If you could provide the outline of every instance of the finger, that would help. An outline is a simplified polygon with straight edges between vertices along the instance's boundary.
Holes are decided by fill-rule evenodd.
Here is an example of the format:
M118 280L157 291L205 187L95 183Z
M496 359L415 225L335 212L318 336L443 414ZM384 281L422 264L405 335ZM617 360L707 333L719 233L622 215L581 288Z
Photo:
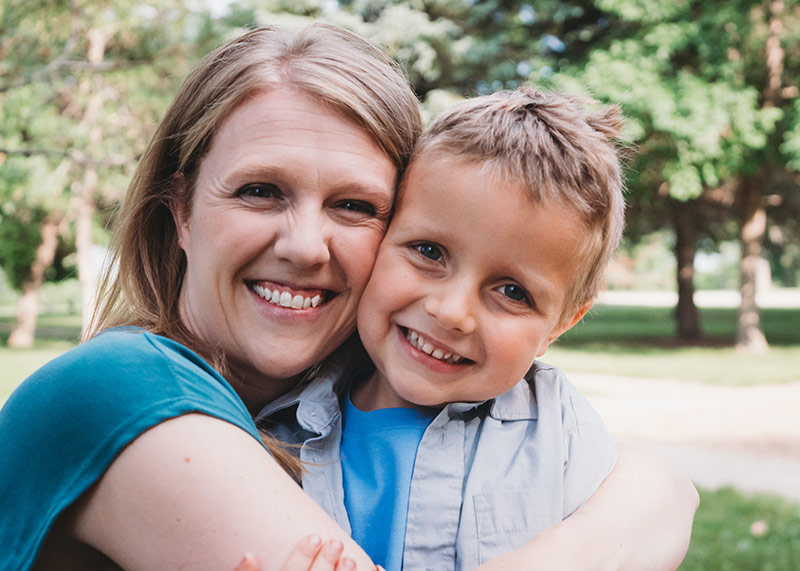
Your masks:
M356 571L356 565L355 561L347 557L341 556L337 564L335 571Z
M253 553L247 552L239 563L235 568L234 571L259 571L259 565Z
M335 571L343 550L343 545L341 541L334 539L327 539L324 543L313 563L308 569L308 571Z
M308 571L311 567L322 546L322 541L320 537L312 534L308 536L294 547L286 561L280 571Z

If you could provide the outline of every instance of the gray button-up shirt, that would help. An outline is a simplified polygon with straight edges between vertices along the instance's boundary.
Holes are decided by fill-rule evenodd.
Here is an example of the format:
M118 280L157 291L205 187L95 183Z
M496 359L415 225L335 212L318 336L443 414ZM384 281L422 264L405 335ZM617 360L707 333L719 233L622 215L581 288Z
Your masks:
M455 403L445 406L429 425L419 445L411 483L403 562L404 570L469 570L492 558L520 546L540 532L567 517L591 495L614 466L617 450L597 413L557 368L537 362L517 385L499 397L482 403ZM341 413L338 399L348 388L350 376L343 366L332 363L316 379L271 403L257 417L258 426L285 442L300 444L300 457L308 466L302 482L305 491L349 533L350 528L344 502L339 446L341 438Z

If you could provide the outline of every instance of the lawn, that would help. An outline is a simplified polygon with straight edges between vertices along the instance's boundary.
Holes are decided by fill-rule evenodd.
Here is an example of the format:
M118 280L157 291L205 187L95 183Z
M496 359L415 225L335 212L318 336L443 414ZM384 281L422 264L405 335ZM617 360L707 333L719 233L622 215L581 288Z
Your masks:
M738 385L761 383L780 383L800 380L797 364L800 356L800 309L762 309L762 323L771 348L766 354L757 356L739 354L733 348L736 324L736 309L708 308L701 310L701 320L706 337L699 346L683 346L675 341L675 327L671 308L597 305L582 322L553 345L543 359L568 371L615 374L635 377L672 378L699 382ZM80 333L80 316L46 315L40 317L35 349L22 351L8 349L4 346L13 323L13 318L0 318L0 361L4 370L0 382L0 404L18 383L42 364L74 345Z
M679 571L797 571L800 567L800 507L775 496L744 496L731 489L723 489L713 492L701 491L701 504L695 519L690 549Z
M10 349L5 346L13 324L13 318L0 318L0 366L2 370L0 377L0 404L2 404L17 385L26 377L42 365L75 345L80 335L80 315L64 315L45 316L40 316L35 344L32 349L20 350Z
M708 308L701 310L701 323L706 336L697 346L683 346L675 340L675 327L671 308L654 307L614 306L595 306L587 317L552 346L543 359L568 371L605 373L636 377L667 378L737 386L758 383L782 383L800 380L797 364L800 357L800 309L762 309L762 324L771 349L763 355L740 354L733 348L736 326L736 309Z

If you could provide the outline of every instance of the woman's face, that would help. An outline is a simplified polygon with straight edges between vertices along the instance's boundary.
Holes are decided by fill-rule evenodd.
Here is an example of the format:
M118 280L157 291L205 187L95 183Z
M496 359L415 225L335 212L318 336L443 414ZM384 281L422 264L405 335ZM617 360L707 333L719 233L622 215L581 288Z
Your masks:
M181 248L186 253L187 267L180 296L180 314L189 328L205 342L224 351L233 371L233 384L252 411L292 387L294 377L327 356L353 332L357 307L387 225L394 195L397 172L391 160L360 127L320 102L296 90L281 88L260 93L241 104L219 129L198 171L190 212L175 212Z

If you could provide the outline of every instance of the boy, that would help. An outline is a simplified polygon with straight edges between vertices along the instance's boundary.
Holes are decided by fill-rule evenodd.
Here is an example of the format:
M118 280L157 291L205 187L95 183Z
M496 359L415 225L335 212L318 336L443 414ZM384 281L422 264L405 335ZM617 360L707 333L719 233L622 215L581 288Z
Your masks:
M261 413L273 436L301 444L300 458L309 464L302 485L373 558L388 569L469 569L519 546L579 508L608 474L616 458L615 447L597 415L557 369L534 361L560 335L578 322L592 306L604 269L620 238L624 211L619 161L613 141L623 124L616 107L585 113L579 99L522 88L465 101L437 118L421 138L399 190L395 213L359 307L358 332L374 366L356 372L342 360L330 363L314 382L293 392Z

